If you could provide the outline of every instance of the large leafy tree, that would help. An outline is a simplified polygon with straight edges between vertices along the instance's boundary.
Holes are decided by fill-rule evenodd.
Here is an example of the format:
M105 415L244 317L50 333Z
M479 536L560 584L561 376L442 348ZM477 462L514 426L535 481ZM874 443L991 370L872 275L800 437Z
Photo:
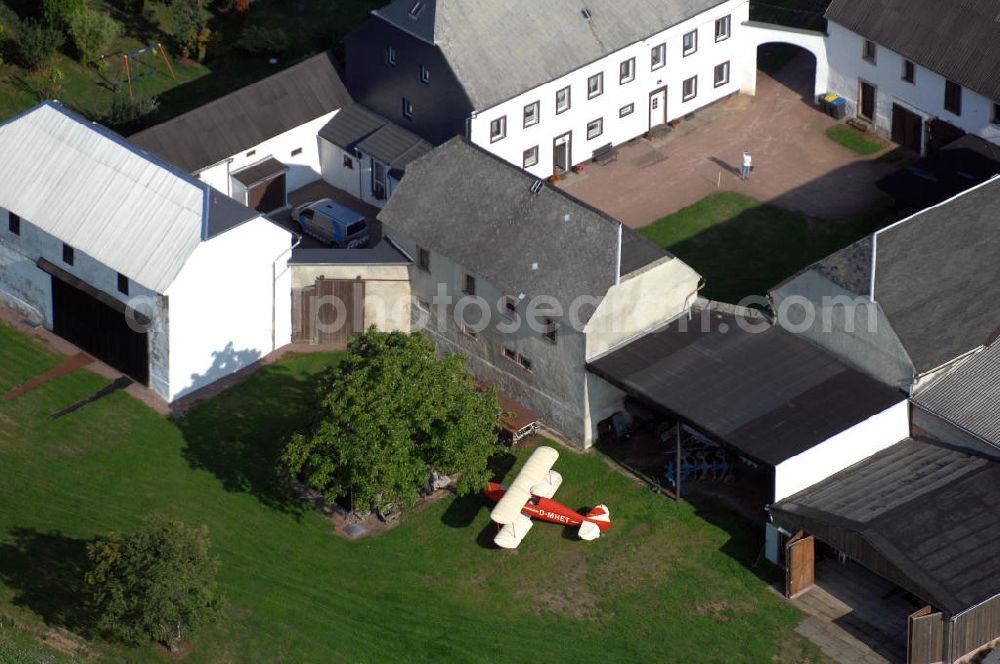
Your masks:
M325 376L320 391L320 423L309 433L292 436L281 458L288 471L331 500L347 497L356 508L381 507L396 504L406 506L416 501L431 472L449 475L462 473L457 487L460 494L478 490L489 480L488 459L497 450L497 428L500 411L494 390L479 388L464 370L464 359L459 356L438 356L431 342L423 334L385 333L373 328L351 341L346 358Z
M96 626L101 633L115 640L131 643L154 640L175 648L185 635L199 626L218 618L222 601L215 581L219 562L209 554L209 539L206 527L197 528L154 514L138 529L129 533L112 532L88 545L89 568L85 575Z

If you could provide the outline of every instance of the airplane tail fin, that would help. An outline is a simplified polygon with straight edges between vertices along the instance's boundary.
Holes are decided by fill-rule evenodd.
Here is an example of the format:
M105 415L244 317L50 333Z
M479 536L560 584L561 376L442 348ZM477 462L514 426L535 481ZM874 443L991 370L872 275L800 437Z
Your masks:
M610 517L610 512L607 506L602 504L595 507L585 516L585 519L579 528L578 534L581 539L589 541L597 539L603 531L607 530L611 526Z

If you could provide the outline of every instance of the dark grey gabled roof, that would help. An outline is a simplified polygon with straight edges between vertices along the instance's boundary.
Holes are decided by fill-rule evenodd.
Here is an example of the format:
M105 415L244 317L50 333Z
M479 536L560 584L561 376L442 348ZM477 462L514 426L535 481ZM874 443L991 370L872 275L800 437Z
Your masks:
M721 4L724 0L530 0L487 1L483 0L422 0L422 9L415 17L410 14L416 0L396 0L372 13L398 28L439 47L476 109L483 110L577 69ZM584 18L583 9L589 10L590 19Z
M696 308L692 321L685 317L589 363L588 369L626 392L636 396L689 423L759 462L774 466L905 400L905 395L853 369L801 337L761 321L739 320L735 314Z
M132 135L129 140L135 145L190 173L204 169L298 126L338 109L350 103L350 97L338 73L333 56L327 51L168 121Z
M248 188L265 181L276 177L288 171L288 166L273 157L267 157L261 161L239 170L230 173L233 178Z
M406 175L379 216L390 236L394 230L411 237L422 247L445 256L508 293L555 297L566 307L579 296L603 297L616 281L618 232L622 228L622 276L660 260L676 260L610 217L474 145L458 136L412 164Z
M828 19L896 52L913 61L994 101L1000 100L1000 21L1000 3L994 0L833 0L826 13Z
M319 132L320 137L349 152L358 149L370 155L390 168L404 171L409 163L423 156L434 148L431 144L414 133L399 126L362 105L355 103L342 110L327 123Z
M1000 447L1000 339L966 360L947 374L934 379L931 384L917 393L912 399L919 405L978 437Z
M907 439L769 507L775 524L793 532L803 529L837 545L859 539L894 571L893 580L931 604L954 615L1000 593L1000 477L1000 463L961 452L932 441ZM862 560L866 565L882 568L878 560Z

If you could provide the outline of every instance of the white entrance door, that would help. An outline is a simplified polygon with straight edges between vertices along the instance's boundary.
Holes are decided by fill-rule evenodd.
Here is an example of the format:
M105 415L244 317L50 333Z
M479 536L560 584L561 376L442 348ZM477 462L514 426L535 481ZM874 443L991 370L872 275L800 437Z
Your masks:
M572 133L570 132L554 139L553 148L554 167L553 169L555 174L560 174L569 170L572 165Z
M650 94L649 105L650 129L657 126L665 124L667 119L666 110L666 88L662 88Z

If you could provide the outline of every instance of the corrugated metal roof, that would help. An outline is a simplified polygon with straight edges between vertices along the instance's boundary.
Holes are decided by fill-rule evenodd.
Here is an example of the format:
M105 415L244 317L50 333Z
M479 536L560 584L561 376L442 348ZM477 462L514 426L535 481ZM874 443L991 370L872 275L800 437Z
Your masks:
M720 311L696 310L692 321L684 318L589 363L588 369L623 390L636 395L686 421L759 462L774 466L905 400L904 394L852 369L828 353L778 326L751 332L746 320ZM749 321L754 328L762 323Z
M995 101L1000 99L1000 2L996 0L853 0L834 0L827 11L827 18L939 74Z
M158 294L166 290L202 239L224 231L257 215L237 203L213 205L213 198L223 196L206 185L147 156L107 129L78 118L53 102L46 102L0 126L0 206L19 214L25 220Z
M332 54L322 53L168 121L133 135L128 139L138 146L189 172L196 172L350 103L350 98L339 75Z
M936 379L914 396L914 402L995 445L1000 446L1000 340L994 343L966 360L947 374Z
M934 441L908 438L770 507L775 524L793 532L800 529L843 537L858 536L866 541L882 559L898 571L904 586L922 599L955 614L1000 592L1000 463L949 448Z
M425 0L423 9L415 19L410 15L414 0L397 0L373 13L378 17L440 48L476 108L482 110L577 69L721 4L724 0L563 0L507 0L503 2L485 2L481 0ZM589 20L582 15L585 7L590 12Z

